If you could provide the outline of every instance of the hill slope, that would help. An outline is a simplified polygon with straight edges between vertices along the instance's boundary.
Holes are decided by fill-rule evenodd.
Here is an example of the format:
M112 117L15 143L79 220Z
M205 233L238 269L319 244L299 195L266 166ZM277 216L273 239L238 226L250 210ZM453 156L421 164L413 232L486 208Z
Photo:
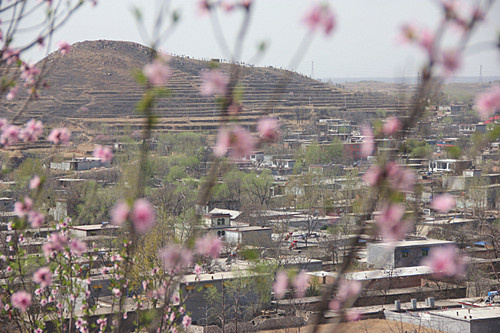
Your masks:
M41 97L29 105L25 118L37 117L48 123L61 122L70 122L89 131L108 125L118 132L140 126L139 115L134 113L134 107L144 91L133 79L133 72L143 67L150 60L151 50L141 45L129 42L99 40L75 43L69 54L63 56L56 52L44 59L50 70L46 78L51 87L42 91ZM174 74L168 85L173 92L173 97L159 101L156 111L159 117L158 130L214 130L218 123L216 107L212 99L201 96L198 91L200 83L199 72L208 66L208 62L189 58L173 57L170 64ZM395 101L382 94L369 95L349 92L295 73L291 73L291 79L284 92L275 103L274 112L284 118L297 116L298 112L315 110L316 113L329 109L344 110L352 114L352 110L359 111L374 111L377 107L392 110L397 108ZM264 106L272 96L273 89L279 80L287 71L280 69L242 66L242 82L245 87L244 108L242 118L243 123L254 123L255 118L265 115ZM19 106L19 102L4 103L2 112L9 112ZM228 70L230 65L221 63L222 70Z

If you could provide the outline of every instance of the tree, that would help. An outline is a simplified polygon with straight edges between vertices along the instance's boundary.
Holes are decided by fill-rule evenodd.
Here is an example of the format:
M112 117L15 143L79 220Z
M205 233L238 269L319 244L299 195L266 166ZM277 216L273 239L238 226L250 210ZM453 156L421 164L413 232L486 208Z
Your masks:
M271 202L272 186L274 181L270 171L266 169L262 173L258 174L254 171L247 174L243 177L243 188L247 196L251 203L262 205L267 205Z

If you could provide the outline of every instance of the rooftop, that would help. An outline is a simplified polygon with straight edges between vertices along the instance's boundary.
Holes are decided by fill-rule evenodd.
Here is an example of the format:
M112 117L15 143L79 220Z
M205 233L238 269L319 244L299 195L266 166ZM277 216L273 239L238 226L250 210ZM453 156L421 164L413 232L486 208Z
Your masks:
M448 245L455 244L455 242L451 241L432 239L419 239L417 240L406 240L394 242L388 242L372 243L368 245L371 246L384 246L397 248L400 247L411 247L440 245Z

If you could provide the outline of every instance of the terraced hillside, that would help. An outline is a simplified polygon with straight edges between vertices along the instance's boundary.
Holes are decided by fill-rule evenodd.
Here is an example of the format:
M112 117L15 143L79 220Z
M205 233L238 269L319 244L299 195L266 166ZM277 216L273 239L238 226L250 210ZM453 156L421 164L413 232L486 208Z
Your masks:
M138 44L126 42L100 40L83 42L74 44L69 54L63 56L56 52L48 56L44 61L50 70L46 78L50 84L50 88L43 90L41 97L29 105L27 111L23 114L25 118L36 116L48 123L68 122L83 132L92 133L96 132L104 126L112 129L118 133L139 128L141 124L139 115L134 112L134 106L144 91L133 79L133 72L139 70L150 60L151 50ZM379 93L367 94L350 92L283 69L241 66L242 80L245 89L242 122L250 125L255 123L255 119L270 111L284 119L294 119L298 113L312 111L318 113L335 110L342 113L348 118L355 112L375 112L379 107L391 112L406 108L406 104L396 101L394 97ZM157 129L161 131L172 130L214 130L218 124L217 111L213 99L201 96L198 91L200 83L199 72L208 66L208 62L189 58L173 57L170 63L174 73L169 83L174 96L159 102L156 110L158 117ZM289 75L289 81L282 94L276 96L273 92L277 82L285 75ZM21 101L2 104L2 113L14 112ZM220 63L222 70L229 71L230 64ZM274 101L272 109L265 107L269 101Z

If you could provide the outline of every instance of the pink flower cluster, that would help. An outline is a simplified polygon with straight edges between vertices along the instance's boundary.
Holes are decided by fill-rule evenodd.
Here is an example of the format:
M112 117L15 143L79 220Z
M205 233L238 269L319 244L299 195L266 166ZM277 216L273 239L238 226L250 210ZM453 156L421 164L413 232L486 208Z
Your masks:
M495 85L489 90L485 92L478 95L475 102L477 110L482 120L486 119L495 113L496 110L500 109L500 85Z
M169 274L175 274L180 272L190 266L192 262L193 258L193 254L191 250L176 244L167 247L159 251L159 255L158 256L163 266Z
M335 298L331 300L329 304L329 308L334 311L340 311L345 302L352 298L357 297L360 293L362 289L362 285L360 281L341 280L339 284L338 290Z
M58 144L68 145L70 140L71 134L71 132L66 128L54 128L51 132L47 138L47 140L52 142L57 145Z
M295 293L298 298L304 297L306 291L308 287L309 279L309 275L304 271L300 271L295 277L291 284L295 289ZM273 285L273 289L275 294L275 297L279 299L283 298L288 287L288 274L284 271L279 271L276 276L276 280Z
M428 258L422 261L422 265L428 266L432 269L433 273L437 278L446 277L459 277L463 275L465 271L465 267L466 263L465 258L457 253L457 248L453 245L449 245L431 249L430 254Z
M170 55L160 52L151 63L144 66L143 71L144 74L147 78L150 84L156 86L161 86L165 85L172 74L172 71L168 65L170 59Z
M14 125L10 125L8 121L4 118L0 118L0 144L4 146L8 146L16 143L21 140L25 142L35 142L42 135L43 131L43 125L41 121L33 119L27 122L23 128L18 128L20 127Z
M251 153L254 147L254 141L252 137L249 132L242 127L237 125L234 125L228 128L222 126L219 130L218 136L214 152L215 156L220 157L225 155L229 148L231 148L230 155L234 158L240 158L245 156Z
M35 272L33 276L33 281L36 283L40 284L41 287L44 288L51 285L52 283L52 274L49 267L42 267Z
M227 91L227 87L229 80L226 74L222 73L220 70L214 69L206 70L202 71L200 75L202 82L200 87L200 91L203 96L210 96L217 95L221 96L225 95Z
M96 145L94 150L93 155L94 157L99 158L104 162L111 162L111 161L113 157L113 153L111 149L107 147L104 147L100 145Z
M394 191L412 191L415 183L415 175L410 169L399 166L396 162L390 162L383 168L377 166L373 166L369 169L368 169L363 178L365 183L370 186L374 186L379 184L386 178Z
M326 35L330 35L335 27L336 23L334 14L328 4L314 4L306 14L304 18L304 22L312 32L318 29L322 29Z
M20 311L24 313L31 304L32 298L31 294L30 294L25 291L18 291L11 296L11 303L13 307L19 309Z
M115 205L111 211L111 220L112 224L120 226L128 219L130 218L134 225L134 229L140 234L145 234L153 228L155 221L155 212L154 208L151 203L147 200L142 198L135 201L131 211L128 204L124 202L120 202Z
M71 46L70 44L63 40L62 40L58 42L57 45L61 54L64 55L68 54L70 52Z
M213 258L217 258L222 248L223 243L220 238L215 235L210 233L196 240L196 252L203 256L210 256Z
M382 208L382 212L375 217L377 226L382 237L386 241L395 241L403 239L410 226L409 223L402 220L403 216L405 212L405 207L401 204L389 203L385 203Z
M14 213L21 219L27 216L28 221L32 228L40 228L44 221L44 215L37 211L33 209L33 203L32 199L25 195L23 202L19 201L15 203L14 208Z
M450 210L456 206L456 200L454 196L448 194L444 194L442 195L436 196L433 200L431 204L431 208L441 213L446 213Z

